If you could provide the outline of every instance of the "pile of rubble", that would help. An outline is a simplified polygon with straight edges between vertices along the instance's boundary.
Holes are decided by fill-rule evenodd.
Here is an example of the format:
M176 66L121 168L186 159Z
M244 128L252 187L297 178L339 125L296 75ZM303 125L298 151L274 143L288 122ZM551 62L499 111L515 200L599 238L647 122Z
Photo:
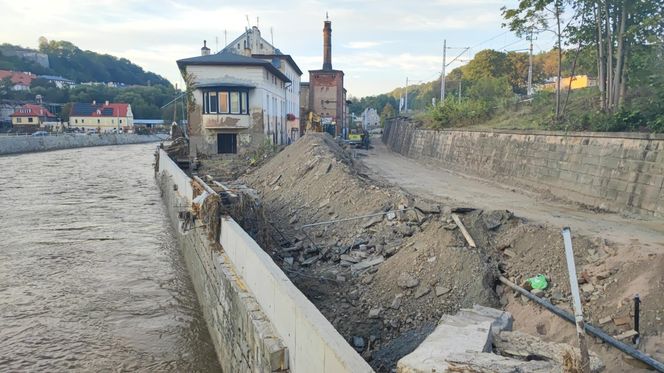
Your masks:
M232 190L241 190L239 204L222 205L222 212L231 214L259 243L292 280L348 341L378 371L392 371L401 357L408 355L433 331L441 318L477 304L490 307L504 307L514 299L511 292L495 284L500 273L522 286L528 277L540 274L547 276L549 287L542 291L535 289L533 293L569 310L570 294L561 236L557 230L526 222L507 211L485 211L462 206L448 206L411 195L395 187L370 178L363 165L326 134L308 134L231 184ZM605 308L601 300L622 290L617 281L625 276L625 269L612 260L616 250L602 240L590 240L574 236L577 267L586 267L580 278L588 319L596 324L610 316L613 322L621 322L623 313L629 315L629 302L621 302L617 310Z

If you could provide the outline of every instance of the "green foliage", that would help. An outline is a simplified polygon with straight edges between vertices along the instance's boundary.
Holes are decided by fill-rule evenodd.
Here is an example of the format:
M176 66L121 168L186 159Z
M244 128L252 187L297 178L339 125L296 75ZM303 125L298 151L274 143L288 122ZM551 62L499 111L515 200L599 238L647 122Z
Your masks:
M472 99L458 101L452 98L445 100L444 104L440 103L430 109L429 113L433 121L433 128L457 127L477 124L487 119L490 115L492 111L491 107L488 102L480 100Z
M392 118L396 116L396 112L393 106L389 103L387 103L383 108L380 114L381 127L382 126L384 126L386 120Z
M43 36L40 40L39 51L48 55L50 68L44 67L32 61L13 56L7 56L0 53L0 69L20 71L29 71L38 75L59 75L78 82L114 82L129 85L162 85L171 86L170 82L164 78L154 73L145 71L140 67L123 58L119 58L106 54L100 54L90 51L84 51L67 41L47 41ZM10 44L3 44L2 48L15 49L24 49Z

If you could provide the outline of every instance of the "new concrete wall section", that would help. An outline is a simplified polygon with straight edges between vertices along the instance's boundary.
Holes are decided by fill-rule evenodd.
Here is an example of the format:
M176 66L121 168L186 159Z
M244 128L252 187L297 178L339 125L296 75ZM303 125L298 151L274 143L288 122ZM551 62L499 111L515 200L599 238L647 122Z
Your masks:
M288 349L276 333L273 326L224 253L213 248L204 228L200 226L184 231L178 212L187 210L191 202L191 196L185 194L189 189L180 186L184 183L191 183L190 179L161 151L159 161L160 167L157 178L172 226L183 254L221 366L224 372L288 372ZM170 167L162 167L170 162Z
M312 303L297 289L283 272L252 238L231 218L223 218L221 225L220 242L241 277L249 288L256 296L259 303L288 347L291 371L296 372L372 372L371 368L362 358L344 339Z
M21 153L36 152L63 149L85 147L112 145L133 144L140 143L155 142L164 140L166 136L152 135L119 134L84 135L63 134L65 135L49 136L0 136L0 155Z
M206 243L205 230L201 228L181 233L178 211L185 210L191 203L191 181L161 149L159 157L159 170L160 184L173 226L178 228L177 233L223 369L230 372L245 371L269 371L281 366L292 372L372 372L370 366L348 344L313 304L296 288L282 271L262 249L236 222L229 218L222 218L220 230L220 243L223 251L214 251Z
M619 212L629 212L646 215L664 216L664 135L635 133L608 133L520 131L445 130L437 131L420 129L411 124L395 120L387 124L383 134L383 140L390 149L411 158L434 162L446 168L508 183L549 191L555 196L593 207Z

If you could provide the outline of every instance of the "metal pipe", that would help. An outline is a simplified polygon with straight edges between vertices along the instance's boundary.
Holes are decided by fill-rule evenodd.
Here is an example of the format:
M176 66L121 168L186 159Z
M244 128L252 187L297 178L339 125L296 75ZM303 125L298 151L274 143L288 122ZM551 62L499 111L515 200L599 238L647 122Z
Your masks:
M587 332L613 347L614 347L660 372L664 373L664 363L658 361L646 354L630 346L615 339L607 334L599 328L587 323L584 326ZM575 318L570 314L532 294L528 291L520 287L502 276L499 277L500 282L524 295L529 299L545 308L561 318L575 325Z
M196 176L193 176L193 179L203 187L205 191L206 191L211 195L216 195L217 193L203 181L200 177Z
M639 324L640 322L640 303L641 303L639 294L637 293L634 298L634 329L638 334L633 337L633 343L637 344L639 342L640 336Z
M571 235L571 231L569 227L564 227L562 230L562 234L564 243L566 260L574 309L576 326L581 358L581 368L583 372L588 373L590 372L590 367L588 351L585 339L585 333L583 311L581 303L578 285Z

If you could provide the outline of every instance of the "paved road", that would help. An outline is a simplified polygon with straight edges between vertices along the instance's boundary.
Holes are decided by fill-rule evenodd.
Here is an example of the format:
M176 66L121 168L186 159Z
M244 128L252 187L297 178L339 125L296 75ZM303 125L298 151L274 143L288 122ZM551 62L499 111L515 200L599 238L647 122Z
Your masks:
M664 253L664 220L648 219L638 220L625 217L618 214L598 213L583 209L578 206L548 199L541 195L490 181L449 171L436 166L423 164L389 150L376 136L371 144L375 147L367 152L357 151L366 156L360 157L376 178L382 178L414 194L445 202L487 209L507 209L522 217L534 222L545 223L554 227L570 226L574 232L595 237L602 237L622 245L631 250L638 248L640 257L655 252Z

